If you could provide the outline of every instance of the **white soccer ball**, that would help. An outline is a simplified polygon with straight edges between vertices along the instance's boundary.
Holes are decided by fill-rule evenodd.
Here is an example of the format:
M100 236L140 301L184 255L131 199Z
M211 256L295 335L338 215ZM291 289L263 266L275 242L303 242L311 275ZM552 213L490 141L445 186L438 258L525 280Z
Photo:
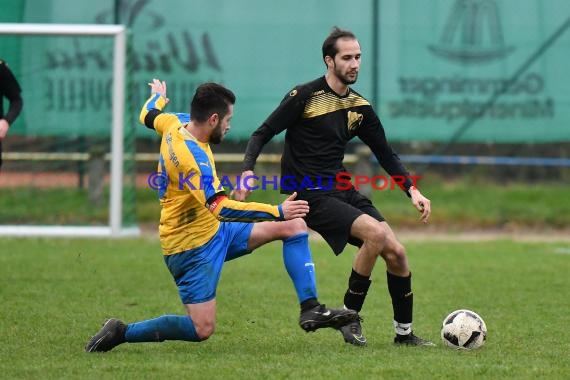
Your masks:
M441 337L444 343L451 348L471 350L481 347L486 341L487 330L486 325L482 318L476 313L470 310L463 309L454 311L447 316L443 321L441 333Z

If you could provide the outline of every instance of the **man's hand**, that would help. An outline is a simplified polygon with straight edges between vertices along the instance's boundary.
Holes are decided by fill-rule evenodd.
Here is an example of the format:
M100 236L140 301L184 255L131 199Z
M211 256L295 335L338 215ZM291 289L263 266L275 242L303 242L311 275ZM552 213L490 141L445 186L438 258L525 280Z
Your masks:
M166 83L155 78L152 83L148 83L151 89L151 95L158 94L165 98L167 104L169 100L166 95Z
M427 223L431 212L430 200L423 196L417 188L413 187L409 189L409 193L413 204L416 208L422 214L420 218L421 222Z
M255 186L254 172L250 170L243 172L240 178L240 182L235 190L232 191L230 195L232 198L238 201L245 201L247 197L254 190L250 190Z
M297 194L296 192L287 197L286 199L281 205L285 220L288 220L298 218L302 218L306 216L309 211L309 207L307 202L303 200L295 200Z
M8 132L9 127L9 123L4 119L0 119L0 141L4 139ZM1 102L1 98L0 100Z

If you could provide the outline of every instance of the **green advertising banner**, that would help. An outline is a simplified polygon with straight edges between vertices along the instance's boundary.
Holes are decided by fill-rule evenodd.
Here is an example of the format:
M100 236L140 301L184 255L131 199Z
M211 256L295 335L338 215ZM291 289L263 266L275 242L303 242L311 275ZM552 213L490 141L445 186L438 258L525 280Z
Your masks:
M486 142L549 142L570 140L570 94L568 86L570 76L566 67L570 54L570 29L559 29L569 26L570 2L566 0L432 0L428 2L421 0L382 0L380 14L381 36L380 47L380 113L392 140L419 140L448 141L456 133L460 135L459 141Z
M247 139L293 86L323 75L325 68L321 55L321 44L333 25L354 30L362 46L362 66L355 89L374 103L391 141L447 141L459 134L459 141L480 142L543 142L570 141L570 93L567 89L569 75L564 64L570 55L570 31L561 27L570 21L570 0L351 0L295 0L278 2L262 0L103 0L96 2L61 0L1 0L1 22L104 24L124 23L130 30L129 44L127 119L136 124L139 110L149 93L147 83L153 78L166 79L171 102L166 111L187 112L195 87L205 81L221 82L233 90L238 98L229 139ZM99 37L20 37L0 36L0 57L9 62L21 79L25 104L24 111L11 132L32 136L81 134L109 136L112 75L112 39ZM136 127L138 136L153 136L146 129Z
M27 0L23 20L28 23L82 23L111 24L119 22L128 26L131 32L130 41L132 49L129 61L129 103L127 107L136 122L140 108L149 95L148 83L153 77L167 81L169 99L168 112L188 112L191 98L197 85L206 81L222 82L236 93L237 98L230 139L247 139L294 86L324 74L325 68L321 55L321 43L334 25L352 29L369 45L372 20L369 0L354 0L354 7L347 7L345 1L301 1L277 2L262 0L235 1L135 0L86 2L47 0ZM96 37L27 37L22 40L22 79L26 103L22 122L18 121L17 130L28 135L51 135L77 133L108 136L110 123L112 56L112 39ZM138 136L154 137L151 132L142 127L137 129ZM367 63L363 76L370 78L373 65ZM363 81L361 89L368 90L367 82Z

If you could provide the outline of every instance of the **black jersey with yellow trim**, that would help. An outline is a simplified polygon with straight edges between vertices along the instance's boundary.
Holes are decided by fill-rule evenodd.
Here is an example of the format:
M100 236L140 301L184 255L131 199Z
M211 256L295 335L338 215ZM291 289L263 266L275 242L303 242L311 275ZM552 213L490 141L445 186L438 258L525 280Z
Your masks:
M283 181L288 186L282 186L282 192L286 193L294 190L325 189L336 186L338 173L346 172L343 162L346 146L356 136L369 146L384 169L391 175L405 176L409 175L396 154L387 142L384 129L377 115L368 101L350 87L346 95L339 95L330 88L324 76L294 88L286 95L280 104L259 129L252 136L253 141L249 143L243 168L252 169L259 151L255 152L257 138L263 146L272 136L286 130L284 149L281 162L281 173ZM408 180L403 186L407 189L413 184Z

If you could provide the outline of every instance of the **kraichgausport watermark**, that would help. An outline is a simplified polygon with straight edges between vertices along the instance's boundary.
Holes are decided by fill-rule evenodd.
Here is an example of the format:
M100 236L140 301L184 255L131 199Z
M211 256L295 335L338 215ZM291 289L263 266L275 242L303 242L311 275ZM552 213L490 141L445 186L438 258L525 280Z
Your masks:
M286 175L287 176L250 175L243 177L239 175L234 176L219 176L219 183L214 185L214 176L201 175L196 172L188 174L179 172L174 180L163 172L155 172L150 174L147 181L150 188L154 190L166 190L172 181L177 190L204 190L212 187L215 191L230 190L228 191L245 189L250 191L257 190L283 190L288 191L311 190L348 190L352 188L358 190L363 186L368 185L377 190L406 190L405 184L409 180L417 189L417 181L421 179L421 175L395 175L391 176L379 175L372 176L364 175L353 175L347 172L340 172L333 176L305 176L300 179L294 176ZM255 185L248 184L253 178Z

